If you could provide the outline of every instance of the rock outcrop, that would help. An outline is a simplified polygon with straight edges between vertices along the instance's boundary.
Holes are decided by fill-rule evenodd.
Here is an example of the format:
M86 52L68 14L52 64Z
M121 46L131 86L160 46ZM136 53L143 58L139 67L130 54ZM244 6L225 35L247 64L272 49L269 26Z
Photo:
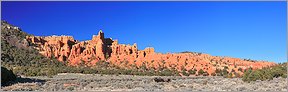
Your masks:
M167 53L169 54L156 53L152 47L145 48L144 50L138 50L136 42L132 45L119 44L118 40L114 40L111 38L105 38L103 33L100 29L98 35L93 35L92 40L84 41L81 42L74 40L74 38L70 36L50 36L46 37L32 36L26 37L27 41L33 44L35 44L35 48L39 50L41 54L47 57L54 57L61 61L66 61L72 66L82 65L83 64L87 66L94 66L98 61L103 60L120 67L125 68L138 67L136 68L145 67L148 69L152 69L157 70L165 68L170 69L175 69L178 71L183 71L196 70L196 76L198 73L198 71L202 69L204 71L209 75L215 73L216 69L224 69L226 66L228 72L234 72L238 73L242 75L244 70L249 68L256 69L272 66L277 64L271 62L261 61L245 60L237 58L225 57L212 56L208 54L187 52L185 53Z

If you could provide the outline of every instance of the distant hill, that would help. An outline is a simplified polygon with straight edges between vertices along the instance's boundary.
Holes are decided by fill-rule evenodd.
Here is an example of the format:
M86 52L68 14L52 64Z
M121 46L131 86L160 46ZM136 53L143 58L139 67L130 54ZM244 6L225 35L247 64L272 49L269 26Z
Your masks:
M29 75L34 76L38 74L35 73L39 73L38 75L45 75L50 71L47 71L55 66L64 66L64 63L62 63L55 59L51 58L47 58L39 53L38 50L34 49L34 44L29 42L24 38L27 36L33 36L31 35L26 33L21 30L20 28L7 23L6 21L1 21L1 66L5 66L6 68L11 69L15 72L19 74L22 74L27 75L28 73L33 71L34 74L30 73ZM45 70L43 69L48 69L44 72L40 72L40 69Z

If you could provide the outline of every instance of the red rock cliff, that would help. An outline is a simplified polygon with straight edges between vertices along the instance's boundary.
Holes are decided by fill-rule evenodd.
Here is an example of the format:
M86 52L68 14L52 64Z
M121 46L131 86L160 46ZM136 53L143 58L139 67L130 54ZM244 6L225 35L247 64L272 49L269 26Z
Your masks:
M84 41L80 42L75 40L70 36L52 36L44 37L34 36L26 37L27 40L32 43L35 44L35 48L39 50L42 55L49 57L54 57L61 61L67 61L70 65L75 66L83 63L88 66L92 66L96 64L99 60L104 60L120 67L127 68L134 66L139 67L144 66L149 69L154 69L156 70L162 68L175 69L179 71L187 71L196 69L198 71L201 69L205 71L210 75L215 72L216 69L223 69L225 66L228 67L228 73L233 71L242 74L244 70L250 67L256 69L275 65L275 63L270 62L245 60L237 58L224 57L212 56L208 54L196 53L179 53L169 54L155 53L154 48L150 47L143 50L138 50L136 43L132 45L119 44L118 40L114 40L110 38L105 38L103 33L100 29L98 35L93 35L92 40Z

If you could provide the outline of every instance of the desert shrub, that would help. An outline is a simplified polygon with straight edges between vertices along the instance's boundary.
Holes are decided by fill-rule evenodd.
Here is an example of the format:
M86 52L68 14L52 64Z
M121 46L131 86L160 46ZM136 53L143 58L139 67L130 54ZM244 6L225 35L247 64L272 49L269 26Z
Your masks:
M185 76L189 76L190 74L186 72L185 68L183 71L182 69L182 74Z
M208 76L209 75L206 71L205 73L204 71L203 76Z
M227 68L229 67L225 68L222 70L217 68L215 71L215 75L218 76L224 76L224 77L228 75L229 72L225 69L229 69Z
M15 80L16 79L16 75L14 74L12 70L8 70L7 68L3 67L1 67L1 85L3 85L7 83L9 81Z
M216 76L221 76L222 70L217 68L215 71Z
M178 76L179 74L179 72L177 70L173 69L164 69L161 71L156 71L160 73L160 76Z
M197 69L193 69L192 71L192 69L188 71L190 75L191 74L193 75L196 74Z
M233 77L239 78L242 76L240 74L235 72L234 74L235 76Z
M239 67L238 70L239 71L243 72L243 69Z
M225 65L224 70L228 69L227 65L226 67Z
M216 73L213 73L210 75L215 76L216 76Z
M227 68L226 69L224 68L221 73L221 76L225 76L228 75L229 71L228 73Z
M168 69L162 69L164 70L160 71L160 76L171 76L176 74L176 72Z
M246 82L254 81L259 80L272 80L273 78L284 77L282 78L287 78L287 61L286 63L277 65L272 67L263 68L263 69L252 70L251 68L247 70L245 70L243 77L242 75L242 80Z
M232 78L233 77L233 73L231 72L229 73L228 74L223 76L225 78Z
M232 68L231 72L235 72L234 68L233 70Z
M75 89L74 86L70 86L66 89L69 91L73 91Z
M201 68L198 72L199 75L203 75L205 73Z

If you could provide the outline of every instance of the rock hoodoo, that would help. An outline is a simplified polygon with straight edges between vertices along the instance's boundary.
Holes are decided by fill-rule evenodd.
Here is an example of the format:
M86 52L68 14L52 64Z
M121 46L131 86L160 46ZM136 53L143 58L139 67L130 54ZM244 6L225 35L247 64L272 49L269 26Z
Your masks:
M216 71L216 69L222 69L227 68L229 72L236 72L242 75L244 70L249 68L256 69L275 65L275 63L263 61L257 61L245 60L237 58L225 57L212 56L208 54L188 52L184 53L177 53L169 54L155 53L154 48L150 47L140 50L137 49L137 45L135 42L133 45L119 44L118 40L114 40L111 38L105 38L103 33L100 29L98 35L92 35L92 40L84 41L79 42L70 36L46 36L48 37L32 36L26 37L27 41L35 45L35 48L38 49L41 54L47 57L54 57L61 61L67 61L70 66L76 66L80 64L84 64L88 66L94 66L98 61L103 60L120 67L127 68L134 66L139 67L143 66L149 69L155 69L155 70L163 68L171 69L175 69L179 71L183 71L196 70L196 74L198 73L197 71L202 70L206 72L210 75Z

